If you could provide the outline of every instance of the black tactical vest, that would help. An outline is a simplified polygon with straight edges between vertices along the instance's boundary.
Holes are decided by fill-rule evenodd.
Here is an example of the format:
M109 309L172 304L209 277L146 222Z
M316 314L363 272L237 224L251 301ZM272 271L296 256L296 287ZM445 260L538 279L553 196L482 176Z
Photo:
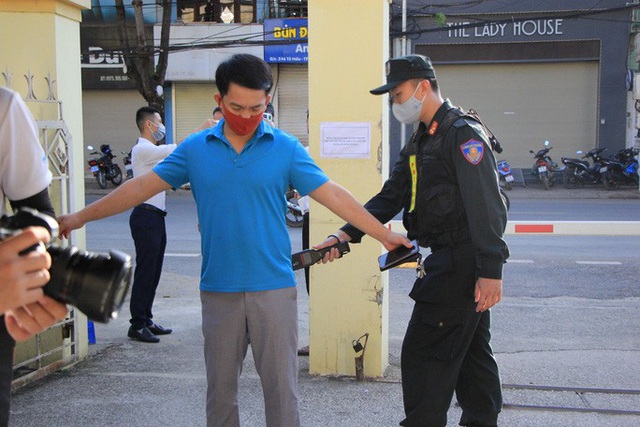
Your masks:
M411 190L409 206L405 208L403 223L410 239L417 239L421 246L429 246L434 250L446 246L454 246L470 240L466 216L452 159L444 153L451 152L451 147L445 147L446 132L459 120L466 114L458 108L451 108L446 114L433 135L420 129L414 133L406 149L411 173Z

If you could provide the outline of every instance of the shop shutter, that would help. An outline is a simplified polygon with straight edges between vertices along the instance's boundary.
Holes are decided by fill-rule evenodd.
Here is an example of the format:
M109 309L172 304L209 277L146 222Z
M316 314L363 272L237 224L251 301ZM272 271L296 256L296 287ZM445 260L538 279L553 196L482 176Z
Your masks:
M306 146L308 145L307 119L308 101L308 68L306 64L304 65L280 65L278 74L276 75L277 83L276 90L277 94L276 126L295 136Z
M176 82L174 85L174 115L175 141L181 141L190 134L203 123L206 119L211 118L212 112L216 105L214 98L217 88L213 82L193 83L180 83Z
M477 110L486 123L502 144L504 152L498 156L507 159L512 167L529 169L534 162L529 150L537 151L542 148L545 140L549 140L555 148L550 153L555 162L560 163L560 157L576 157L576 150L588 151L596 146L598 127L597 118L599 66L597 61L584 62L508 64L436 65L436 71L442 94L456 105Z

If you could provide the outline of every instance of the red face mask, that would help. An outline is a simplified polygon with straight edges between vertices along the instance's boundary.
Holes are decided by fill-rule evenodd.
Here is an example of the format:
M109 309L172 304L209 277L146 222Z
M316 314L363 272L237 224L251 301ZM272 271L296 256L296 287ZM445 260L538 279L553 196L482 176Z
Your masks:
M225 120L230 126L232 131L238 135L243 136L250 134L255 131L258 126L264 117L262 112L256 115L245 118L241 116L235 114L226 109L226 108L222 102L220 104Z

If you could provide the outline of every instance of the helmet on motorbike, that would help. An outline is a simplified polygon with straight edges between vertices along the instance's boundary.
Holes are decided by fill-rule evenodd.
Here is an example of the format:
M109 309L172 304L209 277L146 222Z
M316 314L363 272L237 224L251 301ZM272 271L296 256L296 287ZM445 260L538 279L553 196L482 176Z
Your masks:
M107 154L111 152L111 148L110 148L109 144L102 144L100 147L101 152L105 154Z

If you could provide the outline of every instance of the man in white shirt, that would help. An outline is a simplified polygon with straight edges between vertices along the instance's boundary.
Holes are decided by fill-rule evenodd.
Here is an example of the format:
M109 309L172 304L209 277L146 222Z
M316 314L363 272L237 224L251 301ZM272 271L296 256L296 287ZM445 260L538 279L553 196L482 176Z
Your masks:
M127 336L145 343L159 343L158 335L170 334L172 329L164 328L153 321L152 307L161 274L166 245L165 210L165 192L160 192L134 208L130 216L130 227L136 250L136 265L130 301L131 323ZM142 107L137 111L136 122L141 134L132 151L132 164L134 176L141 176L149 172L175 149L176 144L158 144L165 136L165 129L159 112L153 107Z

